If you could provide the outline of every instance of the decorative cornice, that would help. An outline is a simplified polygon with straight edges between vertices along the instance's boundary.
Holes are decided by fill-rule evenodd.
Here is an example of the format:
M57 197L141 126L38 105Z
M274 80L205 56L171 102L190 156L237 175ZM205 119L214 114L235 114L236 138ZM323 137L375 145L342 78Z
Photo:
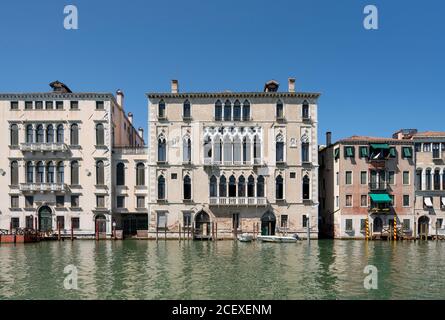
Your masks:
M309 99L311 98L316 99L320 97L321 93L299 92L213 92L215 93L207 92L202 92L200 93L147 93L146 95L149 99L174 98L182 99L193 98L258 98L265 98L269 97L274 98L305 98Z
M0 94L0 100L45 100L50 99L55 100L59 99L62 100L112 100L116 103L114 95L110 93L65 93L49 92L44 93L6 93Z

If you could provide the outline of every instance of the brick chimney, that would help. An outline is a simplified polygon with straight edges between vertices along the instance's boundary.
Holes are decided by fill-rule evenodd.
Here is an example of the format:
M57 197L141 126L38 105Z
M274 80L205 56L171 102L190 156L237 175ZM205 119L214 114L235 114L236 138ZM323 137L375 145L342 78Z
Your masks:
M294 93L295 91L295 78L289 78L288 81L288 91Z
M179 83L178 85L178 80L171 80L171 93L174 93L175 94L179 92L179 87L178 89Z
M130 123L133 124L133 116L132 112L129 112L128 114L128 118Z
M123 106L124 100L124 94L122 90L118 89L116 92L116 99L119 106L123 109L125 107Z
M139 135L143 140L144 138L144 129L141 127L139 127L138 130Z
M330 131L326 132L326 146L329 147L332 143L332 132L328 132Z

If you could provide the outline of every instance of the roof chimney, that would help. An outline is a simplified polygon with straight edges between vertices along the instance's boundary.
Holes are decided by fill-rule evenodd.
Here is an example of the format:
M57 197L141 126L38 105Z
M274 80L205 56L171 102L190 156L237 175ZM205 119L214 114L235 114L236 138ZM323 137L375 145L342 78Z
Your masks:
M288 85L289 83L289 92L295 92L295 78L289 78Z
M332 132L328 131L327 133L326 131L326 146L329 147L332 143Z
M123 109L125 107L123 106L124 100L124 94L122 90L118 89L116 92L116 97L118 105Z
M133 124L133 116L132 112L129 112L128 114L128 118L130 123Z
M139 135L143 140L144 138L144 129L141 127L139 127L138 130Z
M61 82L57 80L53 82L52 82L49 84L53 90L54 92L67 93L72 93L68 86Z
M271 81L266 82L264 88L264 92L277 92L279 87L279 83L278 82L274 80L269 80Z
M178 80L171 80L171 93L174 93L175 94L179 92L178 87Z

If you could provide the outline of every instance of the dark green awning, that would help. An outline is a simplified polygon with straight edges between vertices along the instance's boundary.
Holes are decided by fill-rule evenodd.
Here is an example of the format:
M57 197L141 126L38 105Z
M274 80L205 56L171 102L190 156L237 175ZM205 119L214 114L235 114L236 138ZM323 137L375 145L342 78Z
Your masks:
M384 149L386 150L390 148L391 147L387 144L371 144L371 147L374 149Z
M373 193L371 193L370 196L372 201L376 203L391 203L392 201L391 197L386 193L377 194Z

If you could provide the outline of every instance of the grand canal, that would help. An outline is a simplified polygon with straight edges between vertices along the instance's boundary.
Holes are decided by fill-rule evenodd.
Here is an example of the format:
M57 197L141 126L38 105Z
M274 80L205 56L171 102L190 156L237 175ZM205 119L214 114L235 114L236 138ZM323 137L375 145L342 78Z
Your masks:
M81 241L47 242L25 245L0 245L0 299L427 299L445 299L445 242L396 242L333 241L323 240L287 244L239 243L230 241L214 242L132 241ZM378 290L368 290L364 288L364 267L372 264L378 269ZM65 268L68 264L77 267L78 290L68 290L64 288Z

